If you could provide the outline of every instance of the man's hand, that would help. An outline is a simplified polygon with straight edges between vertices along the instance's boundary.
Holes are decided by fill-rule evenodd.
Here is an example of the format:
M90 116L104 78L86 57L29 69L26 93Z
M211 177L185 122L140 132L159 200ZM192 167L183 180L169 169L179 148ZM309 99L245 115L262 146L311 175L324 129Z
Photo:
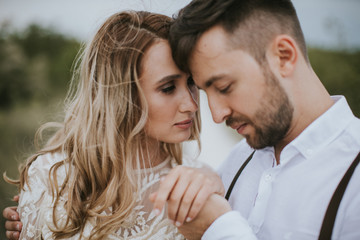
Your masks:
M20 221L19 215L17 211L16 212L17 207L15 206L11 207L8 207L3 210L3 216L7 221L5 222L6 236L7 238L11 240L15 240L19 239L20 233L22 227L22 223ZM12 199L16 202L18 202L19 198L19 196L16 196Z
M176 226L181 226L186 221L188 222L195 218L210 195L214 193L218 194L222 196L224 193L224 186L219 176L210 168L194 168L182 166L177 166L171 170L167 176L161 180L160 186L158 191L150 195L150 199L154 204L154 208L155 214L159 214L163 208L166 202L168 202L168 218L173 221Z
M207 201L197 216L193 221L185 223L180 227L178 228L180 232L187 238L185 239L194 240L200 239L204 233L215 220L219 217L227 212L231 211L231 208L229 204L226 199L216 194L212 194Z

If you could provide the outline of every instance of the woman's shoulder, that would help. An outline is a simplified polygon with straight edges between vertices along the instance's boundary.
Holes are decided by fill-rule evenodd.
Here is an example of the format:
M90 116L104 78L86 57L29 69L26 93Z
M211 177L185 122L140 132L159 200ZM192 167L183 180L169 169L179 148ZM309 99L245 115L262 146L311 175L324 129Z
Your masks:
M40 155L35 159L31 166L37 167L41 167L41 166L45 168L50 167L57 163L58 162L62 161L65 159L65 155L60 153L56 153L58 152L54 153L48 153Z
M20 238L23 239L39 239L36 237L40 237L42 228L48 220L47 219L47 214L51 212L52 197L52 193L49 178L49 172L52 166L58 162L64 159L60 154L52 154L48 153L48 154L39 155L31 164L28 169L27 176L27 180L20 194L18 209L23 225L23 231Z
M57 163L64 160L65 158L63 154L57 153L47 153L45 154L39 155L31 164L29 167L28 174L30 176L35 174L36 175L40 174L41 175L45 174L47 175L51 168L53 166Z
M49 183L49 173L52 167L57 163L64 160L65 159L64 155L57 153L48 153L40 155L32 162L27 171L27 181L24 187L24 190L28 191L32 191L34 187L38 189L40 189L42 185L44 187L42 188L47 188ZM62 180L58 177L64 175L65 175L64 169L60 168L58 172L57 173L58 179L56 180Z

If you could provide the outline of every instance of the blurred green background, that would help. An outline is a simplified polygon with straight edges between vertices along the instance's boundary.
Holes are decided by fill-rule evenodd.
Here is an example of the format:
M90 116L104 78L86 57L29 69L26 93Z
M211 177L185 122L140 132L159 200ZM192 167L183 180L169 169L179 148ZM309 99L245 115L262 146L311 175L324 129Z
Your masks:
M38 127L44 122L62 120L63 101L69 86L69 79L71 78L73 61L80 47L80 42L75 39L36 25L31 25L24 30L18 31L11 30L9 26L4 25L0 29L0 165L0 173L6 172L8 176L14 178L18 177L18 165L34 151L33 137ZM314 69L331 94L338 94L345 95L356 116L360 117L360 49L344 50L331 50L316 48L309 48L309 57ZM17 192L17 187L7 184L1 177L0 184L0 207L1 211L7 206L13 205L12 198ZM1 218L0 225L1 239L5 238L4 231L4 219Z
M20 32L12 32L8 26L0 27L0 171L2 175L5 171L10 178L18 178L18 165L26 159L35 150L33 140L35 132L40 125L48 121L62 120L63 101L65 97L71 75L71 67L74 59L80 47L80 43L76 40L32 24L26 29ZM0 185L0 205L1 213L5 206L13 205L12 196L17 193L17 187L6 183L1 176ZM1 216L0 229L0 239L5 239L4 220Z

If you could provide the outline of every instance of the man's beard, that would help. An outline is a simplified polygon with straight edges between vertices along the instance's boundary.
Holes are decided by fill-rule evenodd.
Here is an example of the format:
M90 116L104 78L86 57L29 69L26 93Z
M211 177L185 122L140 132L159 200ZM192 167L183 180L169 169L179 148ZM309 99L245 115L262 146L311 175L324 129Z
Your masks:
M285 91L280 84L278 80L266 65L264 68L264 74L267 79L265 92L258 110L256 111L253 119L249 119L248 117L241 115L235 115L231 116L226 120L226 124L229 126L235 123L246 123L254 127L256 133L251 135L244 134L248 144L255 149L261 149L270 146L274 146L282 140L289 130L293 115L293 107Z

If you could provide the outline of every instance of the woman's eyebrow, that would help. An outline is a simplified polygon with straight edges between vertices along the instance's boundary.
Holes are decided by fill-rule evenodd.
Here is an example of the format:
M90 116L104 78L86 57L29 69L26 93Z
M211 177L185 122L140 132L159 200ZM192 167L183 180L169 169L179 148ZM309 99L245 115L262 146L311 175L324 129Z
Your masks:
M174 75L169 75L162 78L158 81L158 85L159 84L170 81L172 80L181 78L182 75L180 74L172 74Z

